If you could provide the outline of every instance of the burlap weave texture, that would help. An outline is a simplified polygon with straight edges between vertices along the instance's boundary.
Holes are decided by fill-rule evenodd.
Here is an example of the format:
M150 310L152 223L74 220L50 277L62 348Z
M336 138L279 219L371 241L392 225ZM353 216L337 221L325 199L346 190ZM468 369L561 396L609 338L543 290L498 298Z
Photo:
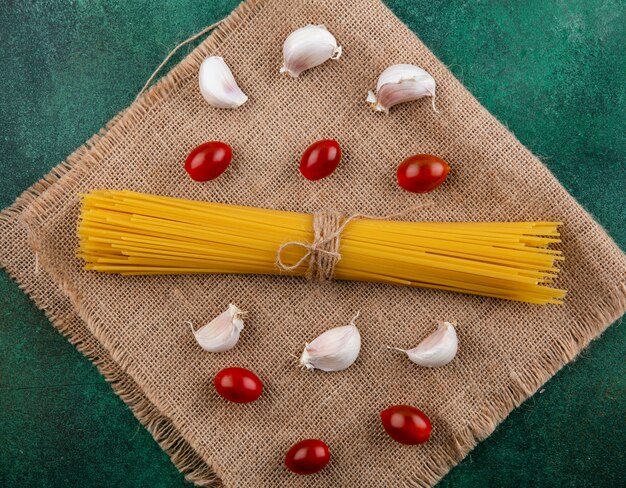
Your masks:
M108 131L74 156L58 181L30 203L25 216L42 267L58 282L97 342L193 452L214 468L226 486L364 486L395 486L403 482L433 484L483 436L624 310L625 258L596 223L568 195L549 172L453 78L444 66L378 1L269 1L243 5L223 26L158 85L117 120ZM84 272L75 257L78 193L93 188L124 188L180 197L312 212L326 207L349 213L390 214L427 200L398 190L393 178L396 163L417 151L438 154L452 164L452 175L442 188L426 198L435 204L412 218L423 220L563 220L565 262L559 284L570 290L565 306L537 306L423 290L359 283L313 283L285 277L218 276L125 278ZM383 68L397 62L413 62L430 71L438 82L438 115L427 100L398 107L388 116L372 112L363 99ZM301 371L293 363L303 344L327 328L347 323L358 309L363 350L357 363L344 373L328 374ZM282 41L291 30L309 22L326 24L344 48L343 56L295 79L278 76ZM251 100L235 112L208 108L197 91L197 68L206 54L222 55ZM183 321L203 322L222 310L230 301L251 312L239 345L229 353L211 356L198 348ZM456 361L441 369L424 371L383 345L413 346L443 319L457 321L461 348ZM436 427L431 442L416 449L396 444L382 432L376 413L392 403L415 403L430 415ZM233 144L235 162L218 181L201 185L191 182L181 168L185 155L199 142L218 139ZM216 371L229 364L253 368L265 381L266 392L259 402L241 407L224 403L209 384ZM334 177L314 183L301 179L296 162L304 147L318 138L337 138L344 148L344 161ZM284 470L281 456L292 443L304 437L321 437L329 443L334 460L324 472L304 480ZM31 287L42 287L30 276Z

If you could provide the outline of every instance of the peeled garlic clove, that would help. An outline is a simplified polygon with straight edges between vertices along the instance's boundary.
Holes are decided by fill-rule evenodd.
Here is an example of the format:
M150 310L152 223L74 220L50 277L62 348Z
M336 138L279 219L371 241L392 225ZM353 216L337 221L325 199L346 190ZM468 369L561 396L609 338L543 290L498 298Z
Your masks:
M352 320L350 325L331 329L323 333L311 342L306 344L300 360L300 364L309 370L316 369L324 371L339 371L347 368L354 363L359 354L361 345L361 339L360 334L354 322L358 314Z
M319 65L330 59L338 60L342 53L342 48L338 46L335 37L322 25L307 25L291 33L284 42L283 49L284 62L283 66L280 70L281 73L286 73L293 77L297 77L304 71Z
M192 331L198 344L205 350L209 352L221 352L226 351L234 347L239 339L240 333L244 326L242 318L244 312L233 304L229 304L228 308L206 325L195 331L192 325Z
M210 105L219 108L235 108L240 106L246 102L248 98L238 86L229 67L227 65L222 57L214 56L206 58L202 63L199 70L199 86L201 94Z
M458 349L458 340L454 326L450 323L442 322L434 332L425 339L415 348L407 350L396 348L392 348L406 353L409 359L413 362L421 366L428 367L438 367L443 366L452 361L456 354Z
M378 79L375 95L372 91L368 92L367 100L376 111L382 111L387 113L392 106L402 103L419 99L428 96L432 97L432 106L436 113L435 103L436 83L432 76L420 67L410 64L397 64L389 67L382 72Z

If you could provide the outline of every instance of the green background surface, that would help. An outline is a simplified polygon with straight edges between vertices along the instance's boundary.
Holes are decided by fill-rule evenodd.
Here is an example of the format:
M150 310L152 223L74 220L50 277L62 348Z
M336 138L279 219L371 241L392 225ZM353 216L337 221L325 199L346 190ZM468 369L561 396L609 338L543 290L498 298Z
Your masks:
M626 248L626 176L624 122L626 111L625 8L623 2L610 0L526 1L484 0L480 2L389 0L388 5L441 58L478 99L546 163L564 185L608 231L622 249ZM231 12L238 0L5 1L0 5L0 207L5 207L128 104L167 52L179 41ZM4 272L0 274L0 486L185 486L183 477L86 358L77 352L54 328ZM571 486L623 486L626 470L624 414L626 410L626 349L623 324L617 324L518 409L441 482L441 486Z

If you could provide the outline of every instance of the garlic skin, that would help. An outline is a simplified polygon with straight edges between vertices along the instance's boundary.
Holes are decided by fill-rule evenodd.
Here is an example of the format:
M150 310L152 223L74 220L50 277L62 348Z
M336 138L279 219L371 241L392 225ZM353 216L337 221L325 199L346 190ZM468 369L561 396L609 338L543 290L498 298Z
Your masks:
M279 73L286 73L293 77L297 77L304 71L319 65L330 59L336 60L339 59L342 53L342 48L338 45L335 37L322 25L312 25L310 24L292 32L286 39L283 46L283 53L284 61Z
M359 355L361 344L361 339L360 334L354 323L358 313L348 326L337 327L326 331L311 342L306 344L300 360L300 364L309 370L317 369L328 372L344 370L353 364Z
M227 309L207 324L195 331L190 323L191 328L197 342L206 351L215 353L222 352L232 349L238 341L240 334L244 327L242 317L245 313L233 304L229 304Z
M434 368L444 366L453 360L458 350L458 340L455 328L450 322L444 322L439 324L438 328L415 348L407 350L391 347L393 349L405 352L411 361L421 366Z
M388 113L390 108L398 104L419 99L428 96L432 97L432 102L433 110L437 112L435 105L436 83L434 79L428 72L417 66L410 64L397 64L389 67L382 72L378 79L375 95L373 91L368 92L367 100L376 111L380 111Z
M239 87L236 82L230 69L222 57L214 56L210 56L205 59L200 66L199 71L199 84L200 92L206 101L211 105L218 108L235 108L240 106L246 102L248 98Z

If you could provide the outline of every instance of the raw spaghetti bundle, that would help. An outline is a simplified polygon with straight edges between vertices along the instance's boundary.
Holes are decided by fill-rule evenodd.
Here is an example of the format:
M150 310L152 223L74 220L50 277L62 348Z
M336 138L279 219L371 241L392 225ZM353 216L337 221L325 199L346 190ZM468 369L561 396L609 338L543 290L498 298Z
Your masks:
M335 213L308 214L180 199L126 191L98 190L84 195L78 232L80 240L78 256L86 261L86 270L127 275L221 273L252 274L288 274L322 280L328 279L355 280L440 289L539 304L561 304L566 291L550 287L558 272L555 261L563 259L561 251L546 248L549 244L559 242L558 222L524 222L462 223L389 221L357 216L345 218Z

